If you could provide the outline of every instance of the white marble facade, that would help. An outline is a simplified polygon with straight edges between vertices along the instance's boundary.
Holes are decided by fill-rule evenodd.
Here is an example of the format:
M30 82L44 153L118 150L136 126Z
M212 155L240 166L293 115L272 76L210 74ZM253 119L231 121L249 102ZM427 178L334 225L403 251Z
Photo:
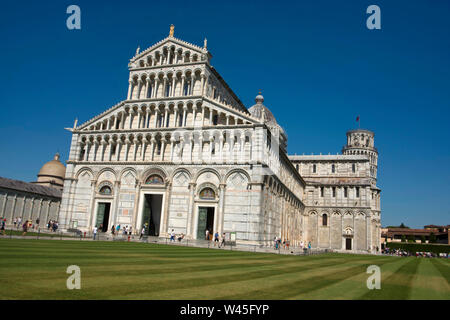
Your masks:
M310 241L316 247L344 250L351 238L351 250L363 251L374 250L379 244L379 227L380 221L379 190L376 186L376 150L373 145L373 133L364 130L350 131L347 144L341 156L290 156L286 154L287 136L264 103L264 98L258 94L254 107L246 108L210 63L211 55L205 45L200 47L175 38L172 31L169 36L142 52L138 50L129 63L130 74L127 99L88 121L71 129L72 138L61 205L60 226L67 229L75 227L87 231L100 224L108 233L113 225L130 226L138 233L146 222L146 231L152 235L166 236L172 230L191 239L204 238L205 228L213 232L236 232L237 242L271 245L274 237L278 236L294 245ZM337 188L336 198L329 195L333 187ZM344 185L347 189L348 197L341 196ZM323 213L328 216L327 225L323 225ZM359 187L359 196L355 197L352 192ZM336 166L334 173L330 173L331 163ZM355 141L357 135L364 145ZM316 172L312 173L312 165L316 165ZM371 138L367 147L365 137Z

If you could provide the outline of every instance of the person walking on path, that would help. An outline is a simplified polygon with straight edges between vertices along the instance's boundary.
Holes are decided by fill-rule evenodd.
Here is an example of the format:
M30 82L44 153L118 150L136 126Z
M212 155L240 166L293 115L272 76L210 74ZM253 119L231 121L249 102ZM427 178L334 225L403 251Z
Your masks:
M172 231L170 235L170 239L171 243L173 240L175 243L175 233L173 228Z
M14 220L13 224L14 222L14 229L16 229L17 219L17 217L15 217Z
M111 229L111 233L114 238L115 232L115 226L113 225Z
M22 219L20 216L18 219L17 228L20 228L22 220Z
M143 236L145 232L145 226L144 226L141 231L139 239L140 241Z
M96 237L98 229L96 225L93 230L93 240L96 240Z
M225 241L226 235L224 232L222 235L222 240L220 244L219 243L219 248L223 246L224 248L225 244Z
M22 236L25 236L27 232L28 228L28 219L22 226L23 232Z
M216 242L219 246L220 248L219 238L219 234L216 230L216 233L214 235L214 247L216 246Z
M2 235L5 235L5 228L6 222L6 218L4 219L2 219L1 223L1 227L0 227Z
M206 229L205 234L205 240L209 240L209 231L210 230Z

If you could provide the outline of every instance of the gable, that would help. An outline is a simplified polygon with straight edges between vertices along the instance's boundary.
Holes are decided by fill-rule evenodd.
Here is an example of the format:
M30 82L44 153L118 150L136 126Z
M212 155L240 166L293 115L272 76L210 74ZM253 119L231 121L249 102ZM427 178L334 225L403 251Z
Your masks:
M171 37L168 37L157 43L145 50L141 52L136 54L133 58L130 59L129 68L138 68L154 66L159 64L154 64L158 62L161 56L165 57L170 49L173 56L173 53L183 58L187 56L194 57L194 61L199 61L206 60L208 53L206 49L189 43L179 39Z

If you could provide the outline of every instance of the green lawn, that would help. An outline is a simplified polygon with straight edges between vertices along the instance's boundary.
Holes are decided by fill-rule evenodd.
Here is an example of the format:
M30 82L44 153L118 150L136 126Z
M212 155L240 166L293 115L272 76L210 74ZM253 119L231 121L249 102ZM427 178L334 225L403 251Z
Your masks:
M360 255L329 254L310 256L290 256L271 254L254 253L139 243L94 242L10 239L0 239L0 299L446 299L450 299L450 262L443 259L407 258ZM369 290L366 286L367 275L366 270L369 265L378 265L381 269L381 290ZM81 269L81 290L68 290L66 286L68 265L78 265Z

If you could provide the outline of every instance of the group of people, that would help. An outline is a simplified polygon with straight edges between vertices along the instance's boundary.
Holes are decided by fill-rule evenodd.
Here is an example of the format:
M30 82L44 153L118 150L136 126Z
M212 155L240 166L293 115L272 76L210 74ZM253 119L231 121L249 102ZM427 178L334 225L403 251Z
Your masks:
M219 249L220 248L226 244L226 235L224 232L220 240L219 233L216 231L213 236L214 246L218 245ZM205 240L210 241L211 239L211 234L209 230L207 229L205 232Z
M56 231L58 228L58 222L53 220L49 220L49 222L47 224L47 229L53 231L51 232L56 232Z
M123 227L123 229L119 223L116 227L114 224L111 228L111 233L113 236L118 235L122 232L123 235L131 235L132 233L132 226L125 225L127 226Z

